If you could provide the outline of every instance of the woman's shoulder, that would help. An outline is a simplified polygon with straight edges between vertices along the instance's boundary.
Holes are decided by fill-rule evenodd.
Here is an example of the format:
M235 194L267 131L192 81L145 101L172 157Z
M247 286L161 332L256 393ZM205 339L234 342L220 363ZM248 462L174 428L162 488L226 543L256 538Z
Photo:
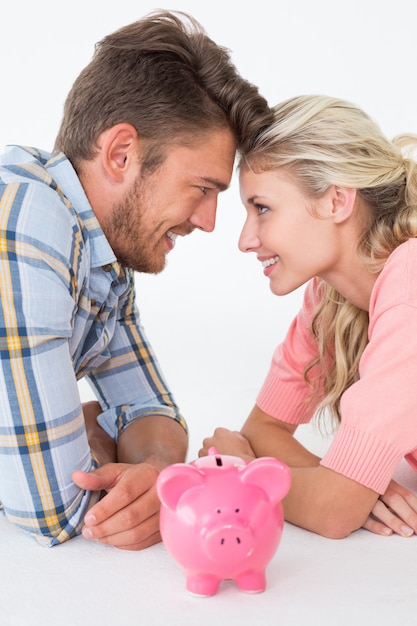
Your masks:
M400 283L405 282L410 278L413 282L417 281L417 238L411 238L397 247L388 258L384 268L381 273L381 277L384 279L392 278L400 279Z
M417 238L413 238L415 237L409 239L395 248L389 257L388 256L387 265L395 263L403 263L409 258L413 258L417 257Z
M377 305L377 302L383 300L386 306L392 306L403 304L417 307L417 238L413 238L408 240L396 248L391 254L376 281L371 299L371 309Z

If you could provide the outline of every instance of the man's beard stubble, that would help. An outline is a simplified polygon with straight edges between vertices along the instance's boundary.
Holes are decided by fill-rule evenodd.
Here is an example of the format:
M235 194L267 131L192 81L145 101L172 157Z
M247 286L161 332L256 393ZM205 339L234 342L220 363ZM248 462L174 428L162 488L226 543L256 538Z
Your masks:
M148 232L150 224L150 216L147 220L145 207L149 205L145 198L150 195L145 193L146 184L143 184L143 179L138 175L132 189L119 204L114 206L107 222L100 225L119 263L123 266L138 272L157 274L164 269L166 262L164 256L163 263L154 250L157 242L154 238L155 228Z

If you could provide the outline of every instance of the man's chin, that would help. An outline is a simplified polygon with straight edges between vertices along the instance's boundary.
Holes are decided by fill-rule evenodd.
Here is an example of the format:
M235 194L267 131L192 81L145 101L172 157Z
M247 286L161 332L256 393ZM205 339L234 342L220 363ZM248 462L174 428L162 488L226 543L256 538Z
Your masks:
M151 274L156 275L162 272L166 268L167 263L165 258L160 264L152 263L131 263L130 268L139 273Z

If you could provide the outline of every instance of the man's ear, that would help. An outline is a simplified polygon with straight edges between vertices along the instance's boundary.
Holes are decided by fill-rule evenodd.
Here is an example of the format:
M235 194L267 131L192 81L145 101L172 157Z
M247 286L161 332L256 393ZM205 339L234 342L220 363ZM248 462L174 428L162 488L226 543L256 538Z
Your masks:
M120 123L104 131L101 135L98 143L100 151L103 168L107 174L114 182L118 183L123 181L132 163L135 163L135 171L137 174L137 147L138 135L136 130L132 125L125 123Z
M353 213L357 195L357 190L353 188L339 186L335 185L333 188L332 205L332 215L334 223L338 224L347 220Z

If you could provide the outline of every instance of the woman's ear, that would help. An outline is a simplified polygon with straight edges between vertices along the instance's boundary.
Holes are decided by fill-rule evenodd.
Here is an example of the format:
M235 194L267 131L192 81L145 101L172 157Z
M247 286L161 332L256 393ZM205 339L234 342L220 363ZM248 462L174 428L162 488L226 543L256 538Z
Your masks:
M128 171L133 162L135 165L135 169L137 172L137 145L138 135L136 130L132 125L125 123L119 123L103 132L98 142L101 158L103 168L109 177L116 183L123 182Z
M357 190L353 188L339 186L335 185L333 188L332 203L332 211L331 211L334 223L341 223L347 220L353 213L357 195Z

